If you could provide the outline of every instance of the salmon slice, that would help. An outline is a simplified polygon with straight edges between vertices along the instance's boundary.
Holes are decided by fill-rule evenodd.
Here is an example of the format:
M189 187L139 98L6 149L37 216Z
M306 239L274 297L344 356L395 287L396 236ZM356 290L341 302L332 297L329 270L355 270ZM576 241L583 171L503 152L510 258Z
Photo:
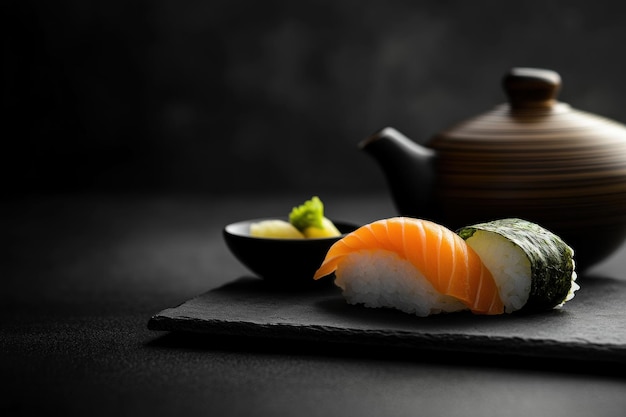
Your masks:
M338 241L329 249L323 262L314 275L314 279L319 279L335 272L346 256L354 252L364 250L378 250L394 252L411 263L431 284L441 294L452 296L460 301L476 314L503 314L504 308L494 279L474 250L465 243L457 234L442 226L429 221L405 217L395 217L377 221L361 227Z

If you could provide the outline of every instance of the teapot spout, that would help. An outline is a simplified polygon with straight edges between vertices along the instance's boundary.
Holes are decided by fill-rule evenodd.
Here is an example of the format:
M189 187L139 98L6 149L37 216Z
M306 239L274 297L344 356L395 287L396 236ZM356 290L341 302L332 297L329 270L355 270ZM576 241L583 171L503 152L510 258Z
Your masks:
M401 216L416 217L438 222L439 212L434 193L435 187L435 166L436 152L411 140L397 130L391 127L386 127L376 132L358 144L359 149L363 150L377 161L385 176L396 208Z

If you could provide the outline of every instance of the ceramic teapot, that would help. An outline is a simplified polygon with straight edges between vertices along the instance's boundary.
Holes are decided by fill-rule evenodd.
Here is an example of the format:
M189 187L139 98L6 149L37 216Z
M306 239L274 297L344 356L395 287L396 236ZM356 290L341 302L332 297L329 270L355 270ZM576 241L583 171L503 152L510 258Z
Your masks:
M424 147L391 127L382 129L359 143L359 147L373 157L384 171L398 214L433 220L454 230L463 226L499 218L516 217L533 221L561 236L574 250L578 269L585 269L603 260L620 246L626 238L626 126L612 120L578 110L557 100L562 78L554 71L530 68L513 68L503 78L503 85L509 100L486 113L462 122L436 135Z

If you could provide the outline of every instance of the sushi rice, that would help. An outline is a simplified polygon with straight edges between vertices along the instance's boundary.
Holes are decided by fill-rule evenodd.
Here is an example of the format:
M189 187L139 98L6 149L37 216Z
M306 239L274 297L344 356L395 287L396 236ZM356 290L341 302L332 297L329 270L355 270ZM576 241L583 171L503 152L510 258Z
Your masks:
M468 245L474 249L493 276L499 291L500 297L505 307L505 312L509 313L520 309L527 303L531 286L531 265L523 250L505 238L495 233L481 231L477 231L472 237L467 240Z
M422 317L443 312L453 312L468 309L465 305L456 298L439 293L417 268L411 263L394 252L390 251L362 250L348 255L338 268L336 272L335 284L342 289L343 295L347 302L351 304L361 304L367 307L382 307L393 308Z

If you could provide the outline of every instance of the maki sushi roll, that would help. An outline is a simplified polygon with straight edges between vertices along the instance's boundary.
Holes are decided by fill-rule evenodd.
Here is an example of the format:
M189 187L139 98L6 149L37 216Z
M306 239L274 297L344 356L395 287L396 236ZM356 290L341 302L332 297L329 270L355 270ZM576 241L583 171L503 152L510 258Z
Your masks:
M462 228L457 232L480 257L495 279L507 313L519 310L536 311L559 307L574 297L574 292L580 288L576 283L574 252L560 237L535 223L517 218L510 218L491 221Z
M472 226L454 232L441 225L426 220L404 217L395 217L377 221L361 227L338 241L329 249L323 262L314 275L314 280L334 275L336 285L342 289L342 294L348 303L374 307L393 308L419 316L468 310L475 314L493 315L513 312L523 308L535 310L551 308L562 304L572 297L576 290L573 251L556 236L536 225L516 219L512 219Z

